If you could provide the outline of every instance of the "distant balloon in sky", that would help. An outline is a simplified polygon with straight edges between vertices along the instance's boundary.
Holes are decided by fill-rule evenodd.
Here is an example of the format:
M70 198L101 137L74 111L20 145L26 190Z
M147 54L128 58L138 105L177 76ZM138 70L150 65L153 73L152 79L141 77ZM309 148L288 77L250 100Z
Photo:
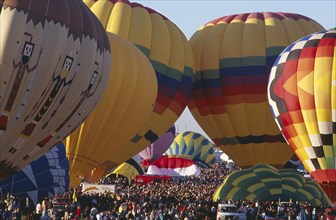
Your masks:
M336 105L336 30L332 29L315 33L304 37L293 43L284 50L275 62L270 75L268 91L269 97L269 102L276 121L284 136L303 164L306 169L316 181L320 183L331 200L336 203L336 150L335 127L336 117L335 113Z
M99 21L81 0L65 0L61 1L47 0L42 1L24 0L1 0L0 5L1 9L0 18L1 22L0 39L0 128L0 180L15 173L47 152L52 146L61 141L82 122L97 104L105 88L111 63L111 53L105 30Z
M127 143L136 135L138 131L148 119L152 112L157 94L158 87L155 73L153 68L149 61L138 48L128 41L112 33L108 33L108 38L113 49L112 54L113 63L107 84L107 88L104 93L101 101L96 108L84 123L70 135L65 140L67 155L70 161L71 173L71 186L78 186L81 180L79 177L87 177L89 182L96 182L108 171L114 168L142 150L141 146L135 146L131 148Z
M262 13L248 13L231 15L218 18L206 24L196 31L189 41L194 52L196 71L196 80L193 95L189 107L196 120L214 142L220 148L240 167L250 167L259 163L271 164L277 167L282 167L294 153L286 143L275 123L268 105L267 96L267 82L272 65L283 49L291 43L306 35L323 29L323 27L315 21L302 15L290 13L260 12Z
M151 144L145 149L138 154L145 160L143 162L148 165L152 162L158 158L163 155L163 154L170 146L174 140L176 130L174 124L169 130L153 143Z
M6 178L0 182L0 187L4 196L9 192L12 196L23 198L28 197L35 203L36 203L47 197L53 198L55 194L61 195L68 190L69 182L69 162L66 156L64 144L60 143L54 147L41 157L24 168L20 171L14 175Z
M137 3L132 3L127 0L102 0L94 1L86 0L85 2L100 20L107 31L123 37L136 45L149 59L156 73L158 84L158 93L153 111L146 123L129 142L128 145L133 149L139 149L138 146L143 149L163 135L178 118L186 107L192 92L194 81L194 61L192 51L187 39L180 29L167 18L154 10Z

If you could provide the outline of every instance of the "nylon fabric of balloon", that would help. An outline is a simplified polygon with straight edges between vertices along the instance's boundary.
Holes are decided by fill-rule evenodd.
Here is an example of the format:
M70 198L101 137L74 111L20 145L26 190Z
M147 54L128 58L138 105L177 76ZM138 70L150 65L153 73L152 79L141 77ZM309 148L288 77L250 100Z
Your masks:
M174 140L176 130L174 124L169 130L153 143L151 144L145 149L138 154L147 162L150 163L162 156L164 152L168 149Z
M126 0L100 0L96 1L84 1L100 20L107 31L123 37L136 45L149 59L156 73L158 84L158 93L153 111L147 122L131 140L128 145L132 148L144 148L156 140L165 133L170 126L176 121L186 107L192 92L194 81L194 63L192 51L187 39L179 28L168 19L154 10L136 3L132 3Z
M276 125L272 120L272 115L267 102L267 82L271 68L277 57L286 46L303 36L324 29L315 21L302 15L289 13L261 12L259 13L248 13L225 16L214 20L206 24L196 31L190 40L195 59L196 73L195 87L189 107L195 119L214 142L220 148L238 165L243 168L247 168L259 163L271 164L281 168L294 153L286 143Z
M312 180L306 180L301 173L293 169L281 169L279 170L269 165L263 164L259 164L247 169L237 171L227 176L223 183L216 191L213 198L214 201L223 201L226 199L231 199L238 200L242 199L254 201L272 201L281 199L283 201L293 200L295 202L306 202L315 206L322 205L330 205L330 202L320 186Z
M69 136L65 140L67 152L71 167L71 182L71 186L78 184L83 176L90 177L91 182L96 182L110 169L114 168L142 150L140 146L129 147L127 144L139 130L148 119L152 111L157 93L158 87L155 73L152 66L146 57L131 43L121 37L111 33L107 33L112 48L112 57L114 64L111 69L109 81L107 83L107 88L104 93L101 101L93 112L84 123Z
M170 147L166 152L167 155L177 156L177 157L181 156L186 155L190 156L193 161L197 161L199 160L206 163L208 165L210 165L214 163L215 159L215 152L213 146L213 144L206 138L202 135L198 133L190 131L186 131L188 132L183 132L177 135L174 140Z
M336 117L334 113L336 108L336 89L335 85L336 77L336 30L332 29L315 33L304 37L293 43L284 50L275 62L271 72L268 86L269 101L275 120L284 136L301 161L306 169L317 182L336 185L336 167L335 128ZM336 203L336 186L329 197L332 201Z
M56 194L61 195L68 189L69 183L69 162L66 156L65 150L65 146L61 143L59 143L44 155L33 162L14 175L6 178L0 182L0 188L2 189L2 193L5 195L9 193L14 196L22 198L29 197L35 204L51 194L55 195Z
M144 172L140 164L137 162L132 158L129 159L120 165L114 170L110 173L105 176L107 177L111 175L115 175L119 176L120 175L127 178L134 179L135 179L136 175L144 175Z
M82 1L76 0L55 1L51 0L40 1L28 0L2 0L0 4L1 9L0 18L1 23L0 42L0 84L0 180L13 174L41 156L57 143L61 141L72 131L81 124L97 104L105 88L111 63L111 55L110 46L104 29L98 20Z
M199 176L201 171L200 171L199 167L195 164L195 162L190 159L173 156L169 156L165 155L166 156L162 156L156 160L148 167L147 174L152 175L174 176Z

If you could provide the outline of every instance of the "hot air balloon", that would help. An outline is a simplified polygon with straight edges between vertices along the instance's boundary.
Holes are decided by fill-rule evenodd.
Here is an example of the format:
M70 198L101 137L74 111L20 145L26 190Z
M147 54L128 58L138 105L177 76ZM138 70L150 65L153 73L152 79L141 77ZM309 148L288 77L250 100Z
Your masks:
M334 112L336 108L336 89L335 85L336 75L336 29L319 32L303 37L286 48L276 60L272 69L268 87L269 101L275 120L284 136L303 164L306 169L316 181L320 183L332 201L336 203L336 169L335 128L336 116Z
M55 1L51 0L40 1L26 0L2 0L0 4L1 8L0 57L1 70L0 106L0 179L10 176L41 156L57 143L61 141L85 119L98 102L105 88L111 63L110 47L105 31L98 20L82 1L76 0Z
M191 160L186 158L182 158L174 156L162 156L156 160L148 167L147 174L154 175L175 176L199 176L201 171L194 161Z
M138 146L143 149L163 135L182 113L186 106L192 93L194 78L194 63L192 51L188 42L185 36L180 29L167 18L152 9L137 3L132 3L127 0L103 0L93 1L85 0L86 3L102 23L107 32L113 33L123 37L136 45L149 59L156 73L158 84L158 93L152 113L146 123L128 143L129 147L138 149ZM132 156L131 153L127 158L121 157L117 153L115 161L122 162Z
M146 57L133 44L122 38L114 34L108 33L110 44L113 48L112 55L114 61L110 73L110 77L107 83L107 88L104 93L101 101L93 112L83 124L70 135L65 140L67 155L70 161L71 173L71 186L77 186L81 181L81 177L85 177L90 182L96 182L109 170L116 167L133 155L139 153L142 149L138 147L128 148L126 143L135 136L148 118L152 111L157 93L157 82L155 73L152 66Z
M236 200L245 199L252 201L272 201L281 199L283 201L287 201L291 200L301 202L307 202L315 206L322 205L329 205L329 201L322 189L318 184L310 180L306 180L301 173L293 169L283 169L279 170L271 166L263 164L258 164L249 169L237 171L227 176L223 183L216 191L213 198L216 201L228 199L232 199Z
M186 131L181 133L176 136L173 142L170 147L167 151L167 155L173 155L177 157L189 156L193 161L198 162L205 163L209 165L213 164L215 160L215 152L212 143L206 138L202 135L198 133L190 131Z
M135 179L136 175L143 175L144 173L144 171L141 166L135 159L131 158L124 162L115 169L110 173L105 176L108 177L112 175L121 176L125 177L126 178Z
M190 41L194 53L196 69L196 80L193 95L189 107L196 120L214 142L220 148L238 165L243 168L250 167L259 163L270 164L281 168L294 153L285 141L276 125L273 121L271 112L267 103L267 82L272 64L283 49L291 43L303 36L324 29L321 25L309 18L298 14L284 13L262 12L264 13L246 13L221 17L206 24L193 34Z
M6 178L0 182L0 188L2 189L2 193L5 194L9 193L14 196L23 198L28 197L35 203L47 197L51 198L56 194L61 195L68 189L69 183L69 162L66 156L65 150L65 146L61 143L54 147L41 157L24 168L20 171L14 175Z
M147 166L155 160L162 156L164 152L168 149L174 140L176 130L174 124L168 131L153 143L151 144L145 149L138 154L145 160L142 161L143 165L147 165Z

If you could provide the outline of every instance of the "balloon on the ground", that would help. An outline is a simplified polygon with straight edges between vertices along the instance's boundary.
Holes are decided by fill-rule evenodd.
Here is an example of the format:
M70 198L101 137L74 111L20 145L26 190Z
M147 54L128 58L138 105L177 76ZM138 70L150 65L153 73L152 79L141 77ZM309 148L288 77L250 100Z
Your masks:
M1 22L0 41L0 81L0 179L10 176L41 156L57 143L61 141L82 122L97 104L105 88L111 63L111 55L110 46L104 29L99 21L81 0L65 0L61 1L47 0L41 1L25 0L1 0L0 5L1 9L0 18Z
M306 180L301 173L294 169L281 169L279 170L269 165L262 164L258 164L249 169L237 171L227 176L223 183L216 191L213 197L214 201L222 201L226 199L240 200L241 199L253 201L277 201L275 200L288 201L292 200L295 202L306 202L315 206L320 205L329 205L329 201L322 189L317 183L311 180Z
M153 143L151 144L145 149L138 154L144 159L143 161L143 165L146 164L148 165L158 158L163 155L163 154L170 146L174 140L176 130L174 124L169 130Z
M216 19L204 25L191 37L190 42L194 53L196 70L196 78L194 91L189 107L193 115L202 128L216 144L220 148L240 167L250 167L259 163L271 164L278 167L282 167L294 153L286 143L274 121L267 101L267 82L271 68L278 55L291 43L306 35L324 29L321 25L309 18L298 14L284 13L263 12L261 13L249 13L226 16Z
M196 162L199 161L205 163L209 165L213 164L215 160L215 151L211 142L207 138L200 134L195 132L190 131L186 131L181 133L176 136L173 142L170 147L166 152L166 154L178 157L181 156L190 156L191 159Z
M158 87L155 73L151 64L141 51L128 41L114 34L107 33L110 44L113 49L112 54L113 64L110 73L110 77L107 83L107 88L104 93L101 101L93 112L84 123L69 136L66 138L65 142L67 149L67 155L70 161L71 171L71 186L78 184L81 179L77 177L89 176L90 182L96 182L109 170L117 166L142 150L141 146L133 147L132 148L127 145L128 141L133 138L149 117L153 108L157 94Z
M46 197L51 198L56 194L59 196L63 194L68 188L70 179L69 178L69 162L66 156L65 150L65 146L61 143L54 147L41 157L24 168L20 171L14 175L6 178L0 182L0 187L4 196L8 193L14 196L23 198L28 197L35 203L42 200Z
M146 123L130 141L128 145L133 149L139 146L143 149L163 135L182 113L186 106L192 93L194 78L194 61L192 51L188 42L185 36L179 28L163 15L150 8L137 3L132 3L127 0L102 0L94 1L87 0L85 2L100 20L107 31L116 34L125 38L136 45L149 59L156 73L158 84L158 93L152 113ZM126 158L122 158L124 162Z
M156 160L148 167L147 174L156 175L177 176L199 176L201 171L200 171L199 167L195 164L195 162L190 159L172 156L162 156Z
M132 179L135 179L136 175L143 175L144 173L144 171L141 166L137 161L132 158L129 159L120 165L114 170L110 173L105 176L108 177L111 175L121 176Z
M329 197L333 202L336 202L336 149L335 129L336 115L335 115L336 103L336 30L332 29L315 33L304 37L287 47L281 54L275 62L270 75L268 92L269 96L269 102L276 121L284 136L303 164L306 169L316 181L320 183L325 187L329 185L332 190L326 189Z

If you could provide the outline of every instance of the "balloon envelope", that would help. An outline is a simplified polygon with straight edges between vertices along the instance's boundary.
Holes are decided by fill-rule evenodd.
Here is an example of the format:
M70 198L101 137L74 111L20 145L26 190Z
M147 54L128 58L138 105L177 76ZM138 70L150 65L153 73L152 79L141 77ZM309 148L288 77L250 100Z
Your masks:
M196 80L193 95L189 107L196 120L214 142L220 148L240 167L250 167L259 163L271 164L281 168L294 153L286 143L272 118L271 112L267 103L267 82L272 64L283 49L291 43L303 36L324 29L321 25L309 18L298 14L286 13L262 12L260 13L248 13L225 16L214 20L204 25L191 37L190 42L194 53L196 70Z
M336 118L334 112L336 108L336 89L335 85L336 75L336 29L318 32L307 36L300 39L286 48L281 54L275 62L270 75L268 91L270 104L276 121L284 136L307 170L316 181L325 185L329 184L336 189L336 148L334 123L336 122ZM329 198L336 203L336 190L330 190Z
M27 166L20 171L14 175L6 178L0 182L0 187L4 195L8 193L16 197L22 197L20 198L28 197L35 203L42 200L46 197L52 197L56 194L61 195L68 189L69 183L69 162L66 156L65 151L65 146L61 143L54 147L41 157Z
M186 131L188 132L183 132L177 135L174 140L170 147L167 151L167 155L170 155L178 157L189 156L194 162L200 161L209 165L213 164L215 160L215 151L213 147L213 144L206 138L202 135L198 133L190 131Z
M283 201L289 201L291 200L301 202L307 202L315 206L320 205L329 205L329 201L322 189L318 184L313 181L305 179L301 173L293 169L283 169L279 170L271 166L263 164L258 164L249 169L237 171L231 174L225 179L223 184L217 189L214 195L214 201L229 199L239 200L241 199L255 201L273 201L281 199Z
M143 175L144 173L143 169L142 168L138 162L132 158L129 159L117 167L115 170L105 176L107 177L111 175L115 175L119 176L120 175L127 178L135 179L136 175Z
M192 51L186 38L180 29L167 18L154 10L137 3L133 3L126 0L100 0L96 1L85 1L90 8L99 19L107 31L123 37L136 45L150 61L156 73L158 85L158 92L153 110L146 123L128 143L131 149L138 149L138 146L143 149L163 135L182 113L186 106L192 93L194 78L194 63ZM128 158L123 158L123 161Z
M156 160L148 167L147 174L154 175L178 176L199 176L201 171L194 161L191 160L186 158L182 158L171 156L162 156Z
M69 0L59 1L49 0L41 1L1 0L0 5L1 9L0 18L1 22L0 43L0 84L0 179L13 174L41 156L57 143L61 141L86 118L99 100L105 88L111 63L111 55L109 43L105 31L98 20L81 0Z
M174 124L169 130L153 143L151 144L145 149L139 153L140 156L149 163L150 163L162 156L164 152L168 149L174 140L176 130Z
M107 83L107 88L104 93L101 101L93 112L83 124L70 135L65 140L67 155L70 161L71 171L71 186L77 186L80 182L78 176L82 177L86 176L88 181L92 182L96 182L109 170L117 166L142 150L141 146L130 148L127 144L129 140L136 136L137 132L147 120L151 113L154 105L158 90L156 76L152 66L146 57L133 44L122 38L114 34L108 33L108 37L111 47L113 47L112 56L114 64L111 69L109 79Z

